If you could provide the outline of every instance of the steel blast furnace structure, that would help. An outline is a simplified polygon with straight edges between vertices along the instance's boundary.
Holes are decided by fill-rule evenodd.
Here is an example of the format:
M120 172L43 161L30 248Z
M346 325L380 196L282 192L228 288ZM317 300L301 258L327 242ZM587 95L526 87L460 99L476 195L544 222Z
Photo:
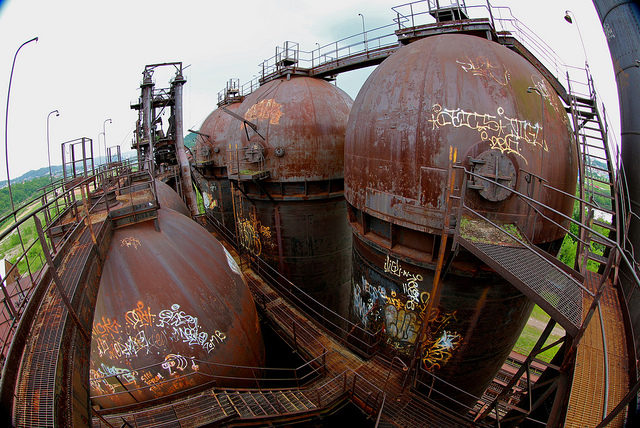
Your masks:
M232 79L224 90L224 95L218 103L218 107L205 119L197 133L195 155L195 164L192 173L195 183L202 195L206 214L233 237L235 237L235 224L230 182L228 178L227 165L227 148L231 140L229 131L236 119L228 112L235 113L239 108L243 99L238 92L238 86Z
M351 235L347 220L343 176L344 136L352 101L342 90L321 79L289 76L267 82L245 99L237 111L237 119L230 130L235 139L229 139L226 164L230 180L237 190L235 197L235 218L239 243L249 252L265 260L272 267L316 299L342 315L346 314L349 294L348 287L350 271Z
M382 330L389 354L402 356L456 386L476 395L483 391L510 352L530 314L532 303L518 290L464 250L453 252L446 237L455 225L455 199L465 198L466 204L498 224L529 232L534 244L551 251L558 248L565 232L529 214L529 207L509 191L508 187L528 195L570 216L573 202L533 185L538 177L571 194L575 193L578 164L575 145L563 105L542 75L521 56L496 43L472 35L450 34L433 36L411 43L385 60L371 75L358 94L349 118L345 146L345 190L354 242L350 317L373 331ZM462 167L484 178L463 181ZM463 218L459 227L479 228L474 218Z

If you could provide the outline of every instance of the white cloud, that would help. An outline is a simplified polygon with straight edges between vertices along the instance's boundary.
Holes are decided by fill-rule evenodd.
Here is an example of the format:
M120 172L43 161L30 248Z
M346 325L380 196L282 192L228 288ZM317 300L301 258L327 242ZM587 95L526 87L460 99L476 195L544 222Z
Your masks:
M361 31L362 23L358 13L364 13L367 29L392 23L394 2L376 1L294 1L254 0L238 2L198 1L83 1L9 0L0 11L0 105L4 111L6 92L13 56L20 43L39 35L39 43L25 46L19 54L12 84L8 133L11 175L15 176L47 164L46 145L46 116L52 110L59 108L61 115L50 119L52 163L60 164L60 142L87 135L96 142L105 118L112 118L114 123L106 125L108 145L129 145L137 114L127 106L138 98L142 70L146 64L169 61L181 61L190 66L186 71L185 102L185 128L196 127L215 107L218 92L229 78L238 77L243 83L258 72L258 63L274 54L275 46L286 40L298 41L303 49L308 50ZM574 11L589 47L589 60L610 114L617 114L617 101L610 59L602 31L591 3L575 0L562 2L546 0L539 2L512 1L510 5L516 15L545 39L571 64L582 63L582 51L575 27L562 20L566 8ZM339 75L338 84L355 98L359 87L371 69ZM155 79L158 86L167 85L169 76L158 72ZM4 120L0 120L0 130L4 138ZM4 165L4 150L0 150L0 160ZM4 168L0 168L0 177L5 178Z

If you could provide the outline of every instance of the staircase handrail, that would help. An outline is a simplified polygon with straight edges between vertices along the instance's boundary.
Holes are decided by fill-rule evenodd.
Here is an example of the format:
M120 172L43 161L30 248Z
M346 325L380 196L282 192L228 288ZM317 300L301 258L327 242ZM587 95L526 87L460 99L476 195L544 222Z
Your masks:
M635 271L634 266L623 251L619 243L600 233L588 225L582 223L563 213L509 187L468 170L463 165L455 165L454 168L463 170L465 174L488 182L491 184L507 190L518 197L524 200L535 204L563 218L587 230L594 235L599 237L612 247L615 247L621 259L631 271L635 285L640 290L640 279ZM555 222L556 226L561 227L564 231L569 232L569 229ZM517 237L513 236L508 232L500 228L500 230L517 240ZM561 193L572 198L578 200L575 196L570 195L565 192ZM545 187L551 190L560 190L548 185ZM612 251L609 257L614 257L616 252ZM593 298L594 294L589 291L588 292ZM460 222L461 218L457 218L457 221ZM460 189L463 192L467 189ZM497 227L495 223L491 224Z

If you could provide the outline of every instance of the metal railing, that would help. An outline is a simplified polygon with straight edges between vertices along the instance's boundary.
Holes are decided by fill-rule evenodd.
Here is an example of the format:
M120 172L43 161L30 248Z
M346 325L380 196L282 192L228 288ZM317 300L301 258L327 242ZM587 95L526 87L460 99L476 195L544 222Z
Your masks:
M125 385L139 373L155 371L159 373L171 366L171 363L177 363L179 356L130 370L122 370L118 373L89 379L92 389L91 400L112 399L119 401L120 397L133 398L135 406L148 405L158 401L173 397L184 396L194 390L214 387L231 389L238 388L254 388L260 391L267 389L301 388L313 381L326 372L326 360L327 350L318 341L314 346L318 351L317 355L297 367L291 368L263 367L228 364L191 358L188 360L198 365L198 370L176 377L172 377L150 385L136 382L136 387L128 389ZM181 385L191 384L195 386L181 389L180 392L151 399L144 399L144 393L149 392L155 395L154 391L166 385L170 385L176 382ZM119 412L132 405L125 405L102 410L101 415ZM111 393L95 394L94 391L104 391L105 388L115 390ZM296 346L303 345L296 342Z
M231 415L227 415L223 420L228 422L237 419L260 419L264 421L266 417L276 417L281 416L285 419L297 413L303 413L319 415L335 404L347 399L357 400L365 405L366 410L369 415L376 418L377 428L386 400L386 394L359 374L348 369L325 381L302 388L296 388L313 406L305 409L293 410L284 408L279 410L273 407L271 412L263 415L255 416L243 415L234 407ZM93 422L97 424L101 423L110 426L132 423L136 426L152 426L157 427L181 425L189 425L195 419L200 424L207 421L206 417L213 414L212 407L223 405L216 399L202 400L202 396L195 395L183 400L135 411L113 415L94 412L97 417ZM293 391L293 389L263 389L240 388L236 389L222 388L215 388L209 395L232 393L263 394ZM162 421L149 419L158 414L171 415L167 420ZM189 412L184 411L185 406L189 408Z
M69 187L66 182L60 180L44 188L42 194L35 197L4 217L2 221L14 218L14 223L4 229L0 234L0 245L5 244L13 247L16 256L12 266L1 280L0 287L2 293L0 309L0 365L3 365L16 328L33 293L44 275L42 253L43 247L36 234L37 227L35 217L45 222L44 232L46 236L46 245L52 249L54 261L59 263L60 255L67 248L77 226L85 218L78 208L82 205L79 199L82 189L95 188L95 176L89 176ZM15 249L19 243L19 248L16 253ZM8 284L8 280L15 280Z
M371 356L375 354L382 339L382 330L372 332L351 321L319 302L299 287L290 281L263 259L244 251L236 239L235 234L224 226L209 214L206 214L206 219L238 252L242 261L241 268L245 262L253 268L256 273L277 291L284 298L311 319L315 320L322 329L347 347L365 356ZM251 277L247 277L249 284L252 288L254 296L259 292L257 285L251 281Z

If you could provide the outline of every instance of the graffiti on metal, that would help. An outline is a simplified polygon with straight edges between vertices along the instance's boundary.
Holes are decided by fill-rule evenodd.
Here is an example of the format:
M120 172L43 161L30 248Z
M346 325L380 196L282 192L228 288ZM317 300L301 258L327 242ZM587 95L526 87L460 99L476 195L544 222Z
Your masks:
M126 237L128 238L123 238L121 241L121 247L125 247L129 248L134 247L132 248L136 249L141 246L141 243L139 239L132 237Z
M278 124L283 113L282 110L282 104L278 103L273 99L264 99L250 107L244 116L246 120L250 121L261 120L269 120L269 124Z
M174 303L170 309L165 309L159 312L157 327L163 327L170 330L171 334L170 338L174 341L181 341L186 343L190 346L197 345L209 353L214 350L217 344L224 342L226 335L216 329L212 334L201 330L202 328L198 323L198 318L188 314L180 310L180 305Z
M249 218L245 218L240 215L237 216L238 234L240 245L254 255L259 256L262 254L263 246L267 246L274 249L276 246L275 242L273 241L271 228L268 226L264 226L257 218L255 214L251 213Z
M154 368L150 367L140 372L112 365L92 359L90 374L91 387L99 394L110 394L122 390L119 381L126 387L130 385L135 388L148 387L151 392L158 391L166 380L188 370L196 372L200 369L194 357L187 357L173 352L166 354L173 344L182 344L194 352L203 351L208 354L225 342L227 337L225 333L217 329L211 330L205 329L200 323L198 318L182 310L179 304L175 303L169 308L156 311L142 301L138 301L134 307L125 311L121 317L101 317L93 323L92 337L98 356L119 361L126 365L135 367L135 358L150 355L165 355L164 360ZM172 383L166 387L178 388ZM146 359L144 365L149 366ZM166 388L161 389L166 394Z
M510 73L504 68L501 69L490 62L487 58L481 57L471 59L467 57L465 60L455 60L465 72L470 73L475 76L479 76L488 79L490 79L503 86L506 86L509 82L511 78Z
M203 203L206 208L211 210L215 209L218 205L218 201L210 193L206 192L202 192L203 199Z
M433 104L431 117L428 121L432 124L432 130L447 126L451 126L455 128L467 128L477 131L481 139L489 143L491 149L498 150L503 153L511 153L520 157L527 163L529 163L522 153L523 147L533 147L548 152L548 147L542 136L542 127L539 123L534 124L529 121L506 116L503 107L498 107L496 115L478 113L466 111L460 108L452 109L444 108L439 104Z
M395 283L386 281L384 286L373 284L363 274L358 281L354 280L353 287L352 313L357 320L368 329L374 331L382 329L388 346L407 356L412 355L415 346L419 346L419 354L425 367L431 370L439 369L446 364L462 341L462 337L455 331L456 311L448 312L436 309L429 319L428 328L424 329L422 339L419 337L431 296L429 291L424 291L424 279L422 274L415 272L412 266L403 265L401 261L387 255L383 267L384 272L396 278ZM430 340L429 332L433 333L435 339Z
M421 352L423 365L426 370L433 371L440 369L451 359L455 350L459 347L462 342L462 336L452 329L452 323L457 322L456 311L450 312L445 312L438 309L429 321L429 328L432 333L431 338L423 341L421 345L423 351Z

